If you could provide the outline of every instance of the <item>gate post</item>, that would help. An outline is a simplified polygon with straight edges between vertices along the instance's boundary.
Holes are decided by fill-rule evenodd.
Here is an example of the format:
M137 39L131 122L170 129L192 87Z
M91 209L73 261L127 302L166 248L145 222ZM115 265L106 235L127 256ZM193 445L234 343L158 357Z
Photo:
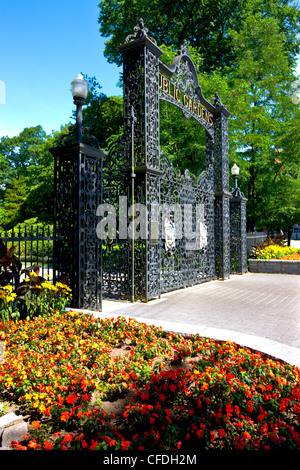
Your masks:
M232 193L232 197L230 201L230 250L231 274L244 274L247 270L247 247L246 224L246 204L247 200L239 189L236 187Z
M231 195L229 191L229 167L228 144L228 119L230 113L222 103L217 93L216 94L213 103L215 107L214 120L214 136L215 140L214 147L214 193L215 199L214 204L215 218L214 216L215 228L215 267L216 277L223 280L230 278L230 201Z
M124 107L124 118L125 150L131 171L132 182L130 204L134 211L133 218L138 217L139 208L138 204L142 204L146 209L146 214L139 214L139 222L145 223L145 227L139 229L136 222L133 227L131 258L132 268L132 289L131 300L147 300L160 295L160 250L158 232L159 212L154 209L160 206L160 176L159 143L159 57L163 53L157 46L155 40L147 36L148 31L141 18L133 34L128 36L124 44L118 47L123 55ZM146 221L140 219L146 216Z
M94 310L101 310L102 301L101 290L101 242L98 238L96 232L97 221L96 216L96 209L102 201L102 160L105 154L102 150L79 143L49 149L54 156L54 235L59 238L54 247L55 257L54 278L57 272L59 276L66 274L70 279L70 286L72 290L72 308L84 308Z

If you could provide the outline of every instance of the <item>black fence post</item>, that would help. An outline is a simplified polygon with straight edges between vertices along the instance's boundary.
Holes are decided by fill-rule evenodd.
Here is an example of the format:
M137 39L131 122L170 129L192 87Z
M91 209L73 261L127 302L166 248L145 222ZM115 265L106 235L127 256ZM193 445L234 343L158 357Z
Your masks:
M51 148L55 161L55 191L54 204L55 208L54 233L58 239L54 247L54 253L56 277L60 277L65 274L69 277L72 290L72 307L94 310L101 310L102 303L101 282L101 254L102 246L96 232L97 221L96 212L98 207L102 202L102 160L105 154L102 150L80 143Z

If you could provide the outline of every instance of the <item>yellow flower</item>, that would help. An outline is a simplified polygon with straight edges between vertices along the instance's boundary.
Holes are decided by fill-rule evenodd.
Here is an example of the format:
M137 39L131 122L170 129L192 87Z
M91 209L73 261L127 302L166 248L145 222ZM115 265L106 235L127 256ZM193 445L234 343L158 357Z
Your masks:
M11 285L8 285L3 287L4 289L9 291L12 292L13 288Z
M17 296L17 294L13 293L11 293L8 297L7 295L7 299L6 297L7 302L11 302L14 301Z

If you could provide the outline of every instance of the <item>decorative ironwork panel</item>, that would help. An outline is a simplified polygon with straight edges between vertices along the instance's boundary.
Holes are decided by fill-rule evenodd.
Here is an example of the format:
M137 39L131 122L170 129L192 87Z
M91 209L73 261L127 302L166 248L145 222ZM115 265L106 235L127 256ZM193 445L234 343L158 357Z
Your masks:
M102 287L103 297L108 297L118 299L125 299L130 300L132 295L131 284L131 239L128 238L128 206L131 200L131 187L130 168L125 150L128 145L128 140L120 139L109 147L107 156L104 161L103 170L103 200L102 213L97 212L98 217L102 216L98 223L102 223L104 234L99 233L100 227L98 224L98 235L102 243Z
M221 279L229 278L230 274L230 203L230 195L215 195L215 199L214 203L215 209L215 228L214 232L215 236L215 264L216 276Z
M212 279L215 275L214 266L214 218L212 173L212 166L208 166L208 171L202 173L198 179L191 176L188 170L183 174L175 170L167 156L161 153L161 168L162 172L161 181L161 230L164 235L161 239L161 291L164 292L188 286Z
M224 191L229 192L229 169L228 146L228 118L222 111L215 116L214 126L215 130L214 134L215 136L215 146L214 150L215 168L214 181L215 179L215 192Z
M247 251L246 228L246 198L242 197L233 197L230 201L230 253L231 269L231 273L240 274L244 274L247 270Z
M202 125L213 140L214 135L213 116L215 109L213 105L204 98L198 79L198 74L187 47L186 40L184 42L169 68L164 63L160 62L160 68L161 74L159 79L160 99L167 101L181 109L184 115L188 119L192 117Z
M146 300L160 296L161 292L160 258L161 254L159 239L160 235L160 217L159 213L160 199L160 174L147 172L146 177L146 191L147 211L146 215L147 219L146 233L147 255L147 260L146 267L147 265L146 278Z

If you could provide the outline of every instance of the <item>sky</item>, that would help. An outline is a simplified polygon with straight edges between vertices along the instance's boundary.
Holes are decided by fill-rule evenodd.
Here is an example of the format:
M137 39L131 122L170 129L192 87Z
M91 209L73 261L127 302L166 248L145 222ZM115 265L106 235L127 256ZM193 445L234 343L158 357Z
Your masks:
M103 54L105 38L100 37L98 20L99 10L97 0L53 0L49 1L33 0L0 0L1 7L0 50L0 137L7 135L11 137L18 134L26 127L41 125L47 133L60 129L61 125L71 122L70 117L74 108L71 90L71 81L80 73L95 77L102 87L101 91L108 96L122 95L122 89L116 86L121 69L113 64L109 64Z
M1 5L0 52L0 137L17 135L26 127L41 125L48 134L55 130L59 130L61 125L68 124L74 107L71 92L71 81L80 73L95 77L102 87L101 91L108 96L122 95L122 90L117 85L121 69L113 64L109 64L103 54L106 38L100 37L98 19L99 11L98 0L54 0L50 1L32 0L0 0ZM299 55L297 74L300 75L300 57Z

